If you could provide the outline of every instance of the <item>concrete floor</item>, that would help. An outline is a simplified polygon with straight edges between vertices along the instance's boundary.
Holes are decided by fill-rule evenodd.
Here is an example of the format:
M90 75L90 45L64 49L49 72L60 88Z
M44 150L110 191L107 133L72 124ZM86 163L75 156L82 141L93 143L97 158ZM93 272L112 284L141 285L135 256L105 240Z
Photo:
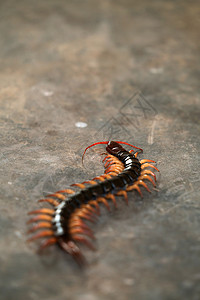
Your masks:
M157 1L105 0L67 1L55 0L41 1L9 0L0 2L0 83L1 145L0 230L1 234L0 247L0 299L49 299L67 299L86 300L109 299L134 299L138 300L185 299L198 300L200 293L200 275L199 194L200 190L199 163L200 106L199 65L199 1ZM95 253L82 248L90 266L81 271L74 261L56 247L49 248L42 257L35 254L35 245L26 245L27 212L37 207L36 201L45 194L93 177L103 171L100 160L93 151L88 152L85 161L85 170L81 164L81 156L85 147L95 141L108 139L123 140L143 148L143 157L156 160L161 173L157 189L150 194L145 191L143 200L134 192L129 194L129 208L119 199L119 209L109 214L102 210L102 215L95 229L97 249ZM88 126L80 128L76 122L84 122Z

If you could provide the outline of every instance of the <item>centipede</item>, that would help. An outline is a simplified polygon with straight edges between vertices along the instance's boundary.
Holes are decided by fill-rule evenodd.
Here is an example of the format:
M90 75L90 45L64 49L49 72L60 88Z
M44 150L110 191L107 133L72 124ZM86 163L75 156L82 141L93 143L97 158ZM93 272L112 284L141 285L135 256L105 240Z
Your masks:
M29 212L28 215L32 215L28 221L29 227L28 231L29 237L27 241L31 242L36 240L40 241L38 252L40 253L46 248L55 244L70 255L79 265L84 265L86 261L81 249L81 243L92 250L96 250L94 243L95 237L90 225L96 222L101 213L101 207L104 206L108 211L112 210L110 204L117 208L118 196L122 196L128 205L128 192L135 190L143 198L141 188L145 188L148 192L152 192L146 182L156 187L156 176L152 169L159 171L155 165L155 161L148 159L138 159L138 154L144 150L126 142L118 141L101 141L90 145L85 149L82 157L82 161L87 150L92 147L100 144L106 145L103 154L103 158L104 174L83 182L72 184L70 188L64 189L48 195L43 199L37 201L48 203L51 207L43 207ZM127 150L123 148L122 144L130 146L136 149Z

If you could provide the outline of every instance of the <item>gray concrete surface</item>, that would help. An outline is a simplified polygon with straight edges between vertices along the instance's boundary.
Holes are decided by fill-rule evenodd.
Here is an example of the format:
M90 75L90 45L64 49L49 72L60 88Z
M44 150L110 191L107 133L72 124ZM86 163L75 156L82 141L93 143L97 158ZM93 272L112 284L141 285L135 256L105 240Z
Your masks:
M9 0L0 2L0 88L1 140L0 233L0 295L0 299L71 299L82 300L115 299L157 300L166 299L199 299L200 289L199 180L199 123L200 119L199 106L199 1L130 1L126 0L102 1L37 1ZM90 265L83 271L65 254L55 247L49 248L42 257L35 253L36 245L26 245L26 223L28 211L38 207L36 200L48 193L92 177L103 172L101 162L93 150L87 153L84 169L81 164L81 156L84 149L89 143L108 138L124 140L144 149L143 157L156 160L161 173L157 188L150 195L145 192L143 201L134 193L129 194L129 208L119 199L119 209L109 214L102 210L102 215L95 228L97 252L93 253L81 247ZM82 129L76 126L76 122L85 122L88 126Z

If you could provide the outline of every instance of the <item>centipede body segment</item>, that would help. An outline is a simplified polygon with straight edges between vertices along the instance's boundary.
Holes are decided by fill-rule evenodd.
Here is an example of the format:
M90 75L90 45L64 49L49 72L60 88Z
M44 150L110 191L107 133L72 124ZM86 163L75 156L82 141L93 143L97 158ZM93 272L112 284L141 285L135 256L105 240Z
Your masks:
M142 198L142 187L151 192L145 181L149 181L155 188L156 176L152 170L160 171L151 163L155 163L154 161L147 159L138 160L137 155L144 150L124 142L107 141L105 142L99 142L91 145L85 149L84 155L88 148L92 147L99 144L106 144L106 152L102 153L105 155L103 162L105 170L104 174L96 177L91 180L85 181L81 183L76 183L72 185L81 189L77 192L72 188L68 188L49 195L44 199L39 200L39 202L46 202L50 204L52 208L41 208L30 212L31 217L27 223L30 224L34 223L27 232L32 235L27 241L31 241L39 239L43 239L39 249L40 251L49 246L57 243L61 248L69 254L80 264L84 263L84 257L79 247L80 242L92 250L96 250L93 244L94 234L88 224L97 222L97 218L100 214L100 206L104 205L109 212L111 209L111 203L117 208L117 196L123 196L127 204L128 200L127 192L134 190L138 192ZM123 148L121 144L129 145L139 150L134 153L133 150L128 151Z

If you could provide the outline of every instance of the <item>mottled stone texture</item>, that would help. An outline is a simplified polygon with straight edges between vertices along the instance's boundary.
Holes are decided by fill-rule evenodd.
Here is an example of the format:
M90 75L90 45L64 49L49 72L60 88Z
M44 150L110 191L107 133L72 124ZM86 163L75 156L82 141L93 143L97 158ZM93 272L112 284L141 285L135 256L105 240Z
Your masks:
M0 230L1 234L0 247L0 298L4 300L65 299L87 300L108 299L155 300L182 299L199 300L200 291L199 194L200 190L199 165L199 137L200 131L199 94L199 1L188 1L80 0L70 1L52 0L44 1L8 0L0 2L0 88L1 142ZM129 194L129 208L119 199L119 209L109 214L104 210L95 228L97 252L93 253L82 247L90 266L81 271L70 258L56 247L49 248L41 258L35 252L35 245L26 245L26 231L27 211L38 207L36 200L42 198L44 194L66 187L72 183L88 179L102 172L101 162L95 152L89 150L85 160L85 170L81 164L81 154L88 143L108 138L124 140L144 149L142 157L156 160L161 172L157 189L150 194L145 191L143 200L134 192ZM89 126L82 128L76 127L76 122L85 122Z

